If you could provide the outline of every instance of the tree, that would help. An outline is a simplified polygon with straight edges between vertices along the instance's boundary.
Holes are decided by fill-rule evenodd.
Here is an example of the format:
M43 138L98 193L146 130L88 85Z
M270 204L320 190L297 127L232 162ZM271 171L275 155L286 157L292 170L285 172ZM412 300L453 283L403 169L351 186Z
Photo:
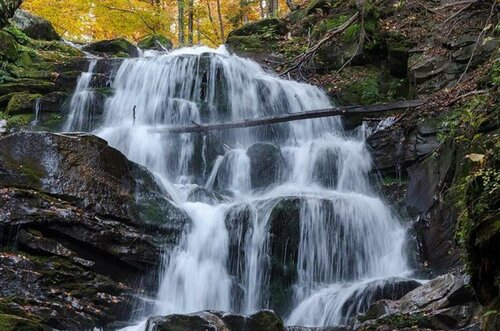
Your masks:
M194 25L194 0L189 0L188 7L188 43L189 45L193 45Z
M279 1L277 0L269 0L265 3L268 5L268 17L278 17L279 7Z
M216 0L218 17L219 21L220 31L221 41L223 44L225 40L224 29L224 23L222 19L222 14L221 9L220 0Z
M23 1L24 0L0 0L0 28L2 28L6 25L8 24L8 20L13 16L15 12L21 5Z
M177 0L178 8L178 40L179 44L183 45L184 43L184 0Z

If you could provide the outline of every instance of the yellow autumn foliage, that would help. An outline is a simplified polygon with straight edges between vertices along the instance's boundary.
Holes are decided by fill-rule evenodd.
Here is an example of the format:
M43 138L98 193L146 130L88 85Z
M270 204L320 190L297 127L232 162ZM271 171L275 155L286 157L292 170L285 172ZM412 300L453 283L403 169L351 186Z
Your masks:
M218 12L219 7L222 21L222 26L225 36L232 30L248 22L258 20L267 15L265 11L266 0L219 0L219 6L215 0L70 0L24 0L23 8L52 22L58 33L64 38L71 41L82 42L124 37L132 41L136 41L149 34L161 34L170 38L174 43L178 43L179 27L178 7L181 2L185 8L183 18L186 43L189 39L188 19L191 9L193 13L193 43L197 43L215 46L224 42ZM284 0L279 0L279 15L283 15L289 12Z

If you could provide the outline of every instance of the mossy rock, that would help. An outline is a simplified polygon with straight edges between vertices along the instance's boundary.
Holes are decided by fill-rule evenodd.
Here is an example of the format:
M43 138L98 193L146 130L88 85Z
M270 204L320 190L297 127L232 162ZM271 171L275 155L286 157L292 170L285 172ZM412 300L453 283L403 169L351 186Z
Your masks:
M12 23L27 35L33 39L50 40L59 40L61 36L59 36L50 22L41 17L32 14L23 10L17 10L14 16L11 20Z
M17 93L13 94L6 108L6 114L11 115L29 113L33 113L35 106L36 100L42 96L39 94L31 94L24 92L20 92L22 93Z
M49 330L49 328L42 326L38 320L32 320L13 315L7 314L0 314L0 330L5 331L44 331Z
M335 8L342 4L343 1L339 0L312 0L309 4L305 9L306 13L306 15L310 15L319 12L323 14L328 14Z
M173 45L172 41L168 38L164 36L156 34L154 34L146 37L139 41L137 45L140 48L146 50L156 50L161 51L165 49L170 49L174 46Z
M31 79L17 79L0 85L0 95L3 95L11 93L28 91L32 93L48 93L53 92L55 88L55 84L46 81Z
M87 45L82 49L93 54L123 57L137 57L139 54L137 48L127 40L123 38L118 38L120 39L106 40L97 42Z
M283 21L275 18L270 18L259 21L246 24L240 28L233 30L229 35L229 37L240 36L248 36L259 35L267 37L271 40L273 36L281 36L285 35L288 31L287 27Z
M266 40L257 35L247 36L238 36L234 35L229 37L226 41L227 45L234 50L238 51L255 53L262 52L274 51L277 47L277 43Z
M13 61L17 60L16 59L18 54L17 43L14 37L7 33L3 31L0 31L0 60Z
M380 103L406 99L410 97L409 83L407 79L401 79L390 76L389 73L372 66L351 66L344 69L336 82L334 95L341 104L350 105L364 105Z

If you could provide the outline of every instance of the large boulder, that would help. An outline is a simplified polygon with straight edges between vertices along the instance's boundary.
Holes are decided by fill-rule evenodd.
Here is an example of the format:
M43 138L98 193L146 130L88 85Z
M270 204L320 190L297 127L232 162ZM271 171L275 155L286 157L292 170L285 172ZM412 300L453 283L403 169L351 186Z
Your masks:
M281 20L273 18L269 18L260 21L249 23L240 28L233 30L228 36L226 43L232 50L244 53L256 53L273 50L277 48L277 40L286 34L288 30L284 22Z
M146 329L153 331L172 331L179 330L202 331L284 331L285 329L283 322L274 312L267 310L262 310L248 316L214 311L204 311L186 315L175 314L162 317L151 317L148 321Z
M28 36L34 39L45 40L60 40L60 36L59 36L50 22L40 17L20 9L18 9L12 19L12 23L23 32Z
M395 301L387 300L381 300L372 305L366 314L361 317L362 323L355 328L360 330L375 329L382 327L407 328L413 327L444 330L454 330L477 326L480 308L474 297L468 276L457 273L450 273L432 280L406 294L400 299Z
M164 36L155 34L146 37L140 40L137 44L138 47L144 50L152 50L163 51L172 49L173 45L172 41L168 38Z
M102 56L105 55L109 56L126 57L137 57L139 54L137 47L132 44L124 38L117 38L119 39L105 40L96 42L85 46L82 50L89 52L93 54Z
M275 145L267 143L257 143L250 146L247 150L247 154L250 159L251 167L250 172L252 188L264 188L276 182L277 179L280 172L281 164L283 163L280 149Z
M144 168L128 160L118 151L108 146L104 140L90 135L69 135L28 132L21 132L0 138L0 247L4 253L0 256L0 314L9 314L40 326L44 330L49 328L76 330L90 329L128 318L132 290L138 283L140 290L152 295L156 290L157 283L149 277L150 273L156 274L165 244L175 245L188 222L186 214L174 206L156 184L151 174ZM3 284L19 284L13 288ZM18 250L10 252L14 246Z

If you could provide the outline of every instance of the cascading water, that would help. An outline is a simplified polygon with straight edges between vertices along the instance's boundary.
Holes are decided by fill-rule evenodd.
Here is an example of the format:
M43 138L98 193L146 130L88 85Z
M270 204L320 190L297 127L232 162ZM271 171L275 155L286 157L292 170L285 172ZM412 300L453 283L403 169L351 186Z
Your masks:
M88 89L93 67L81 76L71 103L72 108L65 130L91 130L135 161L149 168L175 201L192 219L191 225L174 250L166 253L155 309L143 314L188 313L208 309L248 313L263 308L276 308L287 314L289 324L320 326L344 323L354 314L365 309L372 295L370 289L383 279L407 274L409 269L405 256L405 232L398 220L372 189L368 177L372 162L365 146L362 129L356 134L345 134L338 118L306 120L264 127L222 131L212 135L159 133L153 129L170 125L230 121L332 107L328 97L317 87L281 79L265 71L255 62L229 54L224 48L214 49L198 47L177 50L170 53L123 61L112 83L113 95L106 99L102 126L95 127L89 108L93 94ZM290 295L284 300L278 301L275 286L286 286ZM280 283L285 277L290 284Z

